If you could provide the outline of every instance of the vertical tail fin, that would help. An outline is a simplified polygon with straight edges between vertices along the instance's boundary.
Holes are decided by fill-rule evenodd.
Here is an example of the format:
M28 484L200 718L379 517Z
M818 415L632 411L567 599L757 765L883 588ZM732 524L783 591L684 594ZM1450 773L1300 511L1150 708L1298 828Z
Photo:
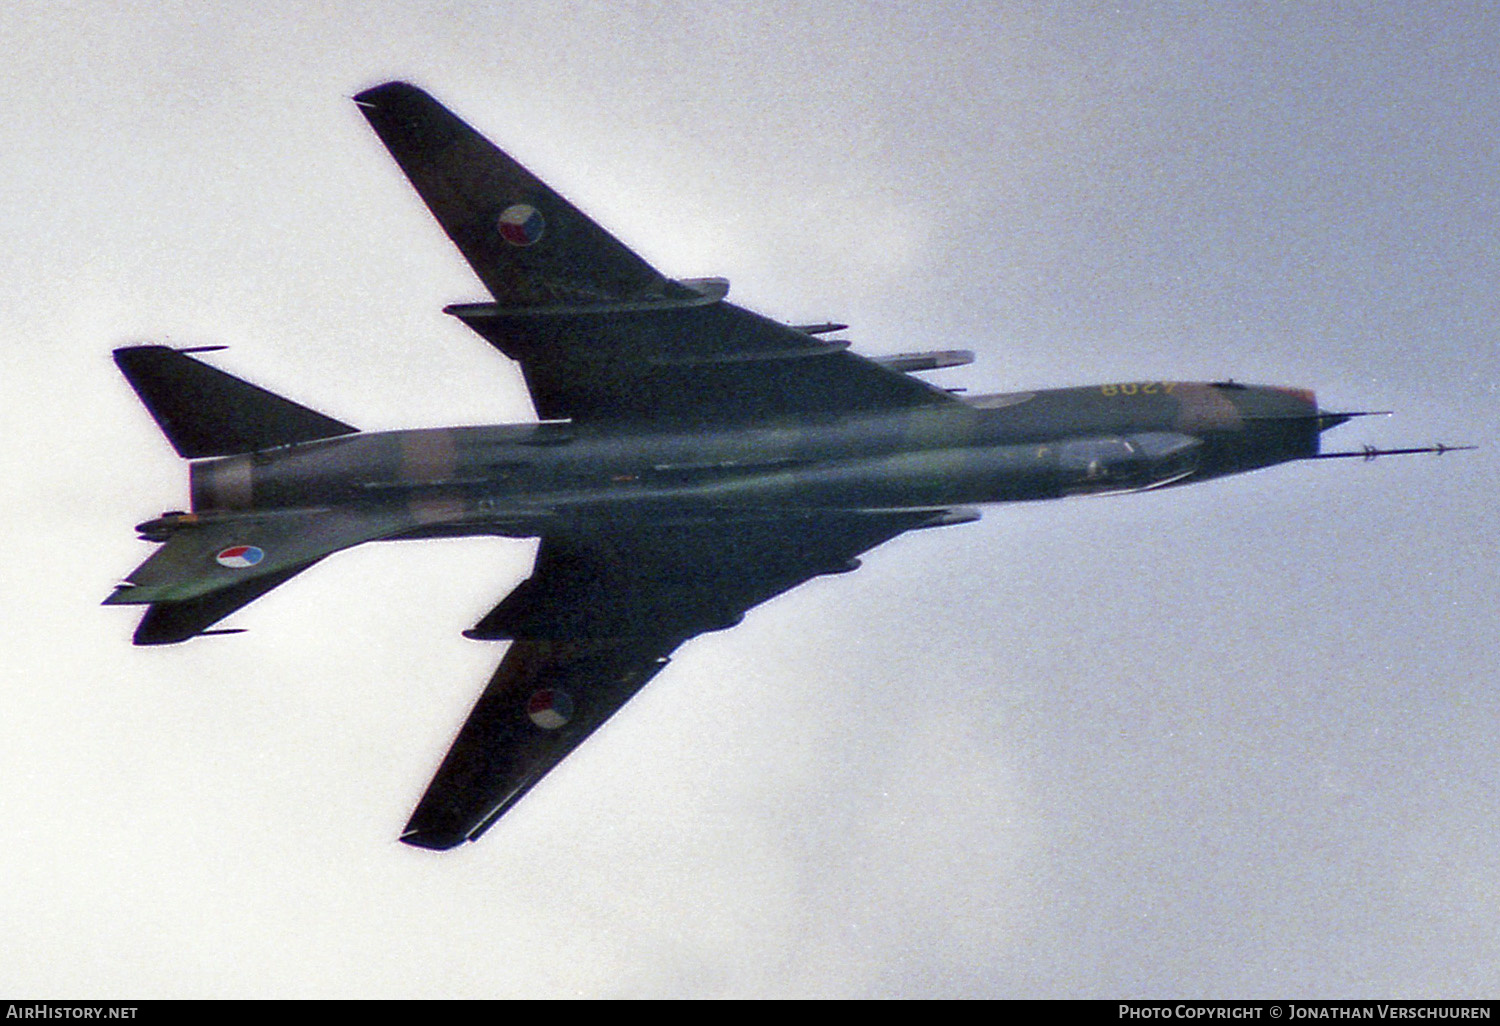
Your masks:
M179 456L194 458L232 455L300 442L356 433L357 429L163 346L134 346L114 350L115 361Z

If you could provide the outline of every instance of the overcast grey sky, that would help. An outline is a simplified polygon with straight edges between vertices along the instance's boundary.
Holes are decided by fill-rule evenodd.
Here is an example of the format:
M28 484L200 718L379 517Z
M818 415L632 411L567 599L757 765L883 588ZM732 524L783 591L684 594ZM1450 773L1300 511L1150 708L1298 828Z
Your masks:
M1488 4L864 4L487 3L21 3L4 7L0 305L9 337L2 388L4 716L0 718L0 993L34 996L1494 996L1500 988L1500 700L1497 696L1497 322L1500 10ZM1398 411L1330 434L1329 445L1479 442L1483 451L1443 458L1303 464L1164 493L988 510L982 523L907 536L870 555L861 573L815 582L684 648L663 675L477 844L437 856L394 839L502 649L458 636L528 571L529 544L495 540L374 545L338 555L232 618L249 633L149 651L129 646L135 615L97 604L150 551L130 525L186 502L185 471L117 374L108 351L130 341L229 345L216 364L369 430L527 419L531 413L516 369L439 309L484 293L346 98L395 76L429 89L671 276L726 275L738 303L786 321L847 320L859 352L973 347L980 362L939 380L985 391L1149 378L1238 380L1315 387L1327 407Z

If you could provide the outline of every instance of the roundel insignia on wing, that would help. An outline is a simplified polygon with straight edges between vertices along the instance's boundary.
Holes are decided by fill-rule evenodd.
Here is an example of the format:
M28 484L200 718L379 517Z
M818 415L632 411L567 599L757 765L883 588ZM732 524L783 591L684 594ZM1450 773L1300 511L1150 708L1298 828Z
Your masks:
M235 545L224 549L217 553L216 560L219 564L229 568L240 569L252 567L261 562L265 554L263 550L255 546L249 545Z
M513 246L524 247L534 244L542 237L545 229L545 221L541 213L533 206L526 204L513 204L502 212L497 220L497 226L502 239Z
M527 713L532 722L539 727L549 730L560 728L568 722L572 716L574 709L572 700L567 693L552 689L542 689L533 694L527 704Z

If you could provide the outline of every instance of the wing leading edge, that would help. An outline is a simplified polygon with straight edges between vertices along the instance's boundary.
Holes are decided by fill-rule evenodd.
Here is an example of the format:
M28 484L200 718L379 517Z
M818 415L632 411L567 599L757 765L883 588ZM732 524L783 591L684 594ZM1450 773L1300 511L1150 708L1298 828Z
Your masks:
M460 731L402 835L404 843L445 850L478 837L665 666L672 652L691 637L736 624L748 609L816 576L855 569L857 555L907 530L958 520L946 511L927 513L834 514L626 532L612 531L544 537L533 574L466 634L479 639L515 639Z

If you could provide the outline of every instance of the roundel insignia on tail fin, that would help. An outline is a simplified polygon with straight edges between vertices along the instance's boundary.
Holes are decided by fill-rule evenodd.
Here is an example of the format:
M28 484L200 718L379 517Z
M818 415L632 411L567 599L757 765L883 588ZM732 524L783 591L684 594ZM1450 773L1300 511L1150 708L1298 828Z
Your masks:
M224 549L217 553L215 559L219 564L229 568L240 569L252 567L261 562L265 554L263 550L255 546L249 545L235 545Z
M509 244L520 247L530 246L541 238L545 229L545 220L536 208L527 204L513 204L502 212L497 220L497 227L502 238Z
M552 689L542 689L533 694L527 704L527 713L532 722L539 727L549 730L560 728L571 719L574 709L572 700L567 693Z

